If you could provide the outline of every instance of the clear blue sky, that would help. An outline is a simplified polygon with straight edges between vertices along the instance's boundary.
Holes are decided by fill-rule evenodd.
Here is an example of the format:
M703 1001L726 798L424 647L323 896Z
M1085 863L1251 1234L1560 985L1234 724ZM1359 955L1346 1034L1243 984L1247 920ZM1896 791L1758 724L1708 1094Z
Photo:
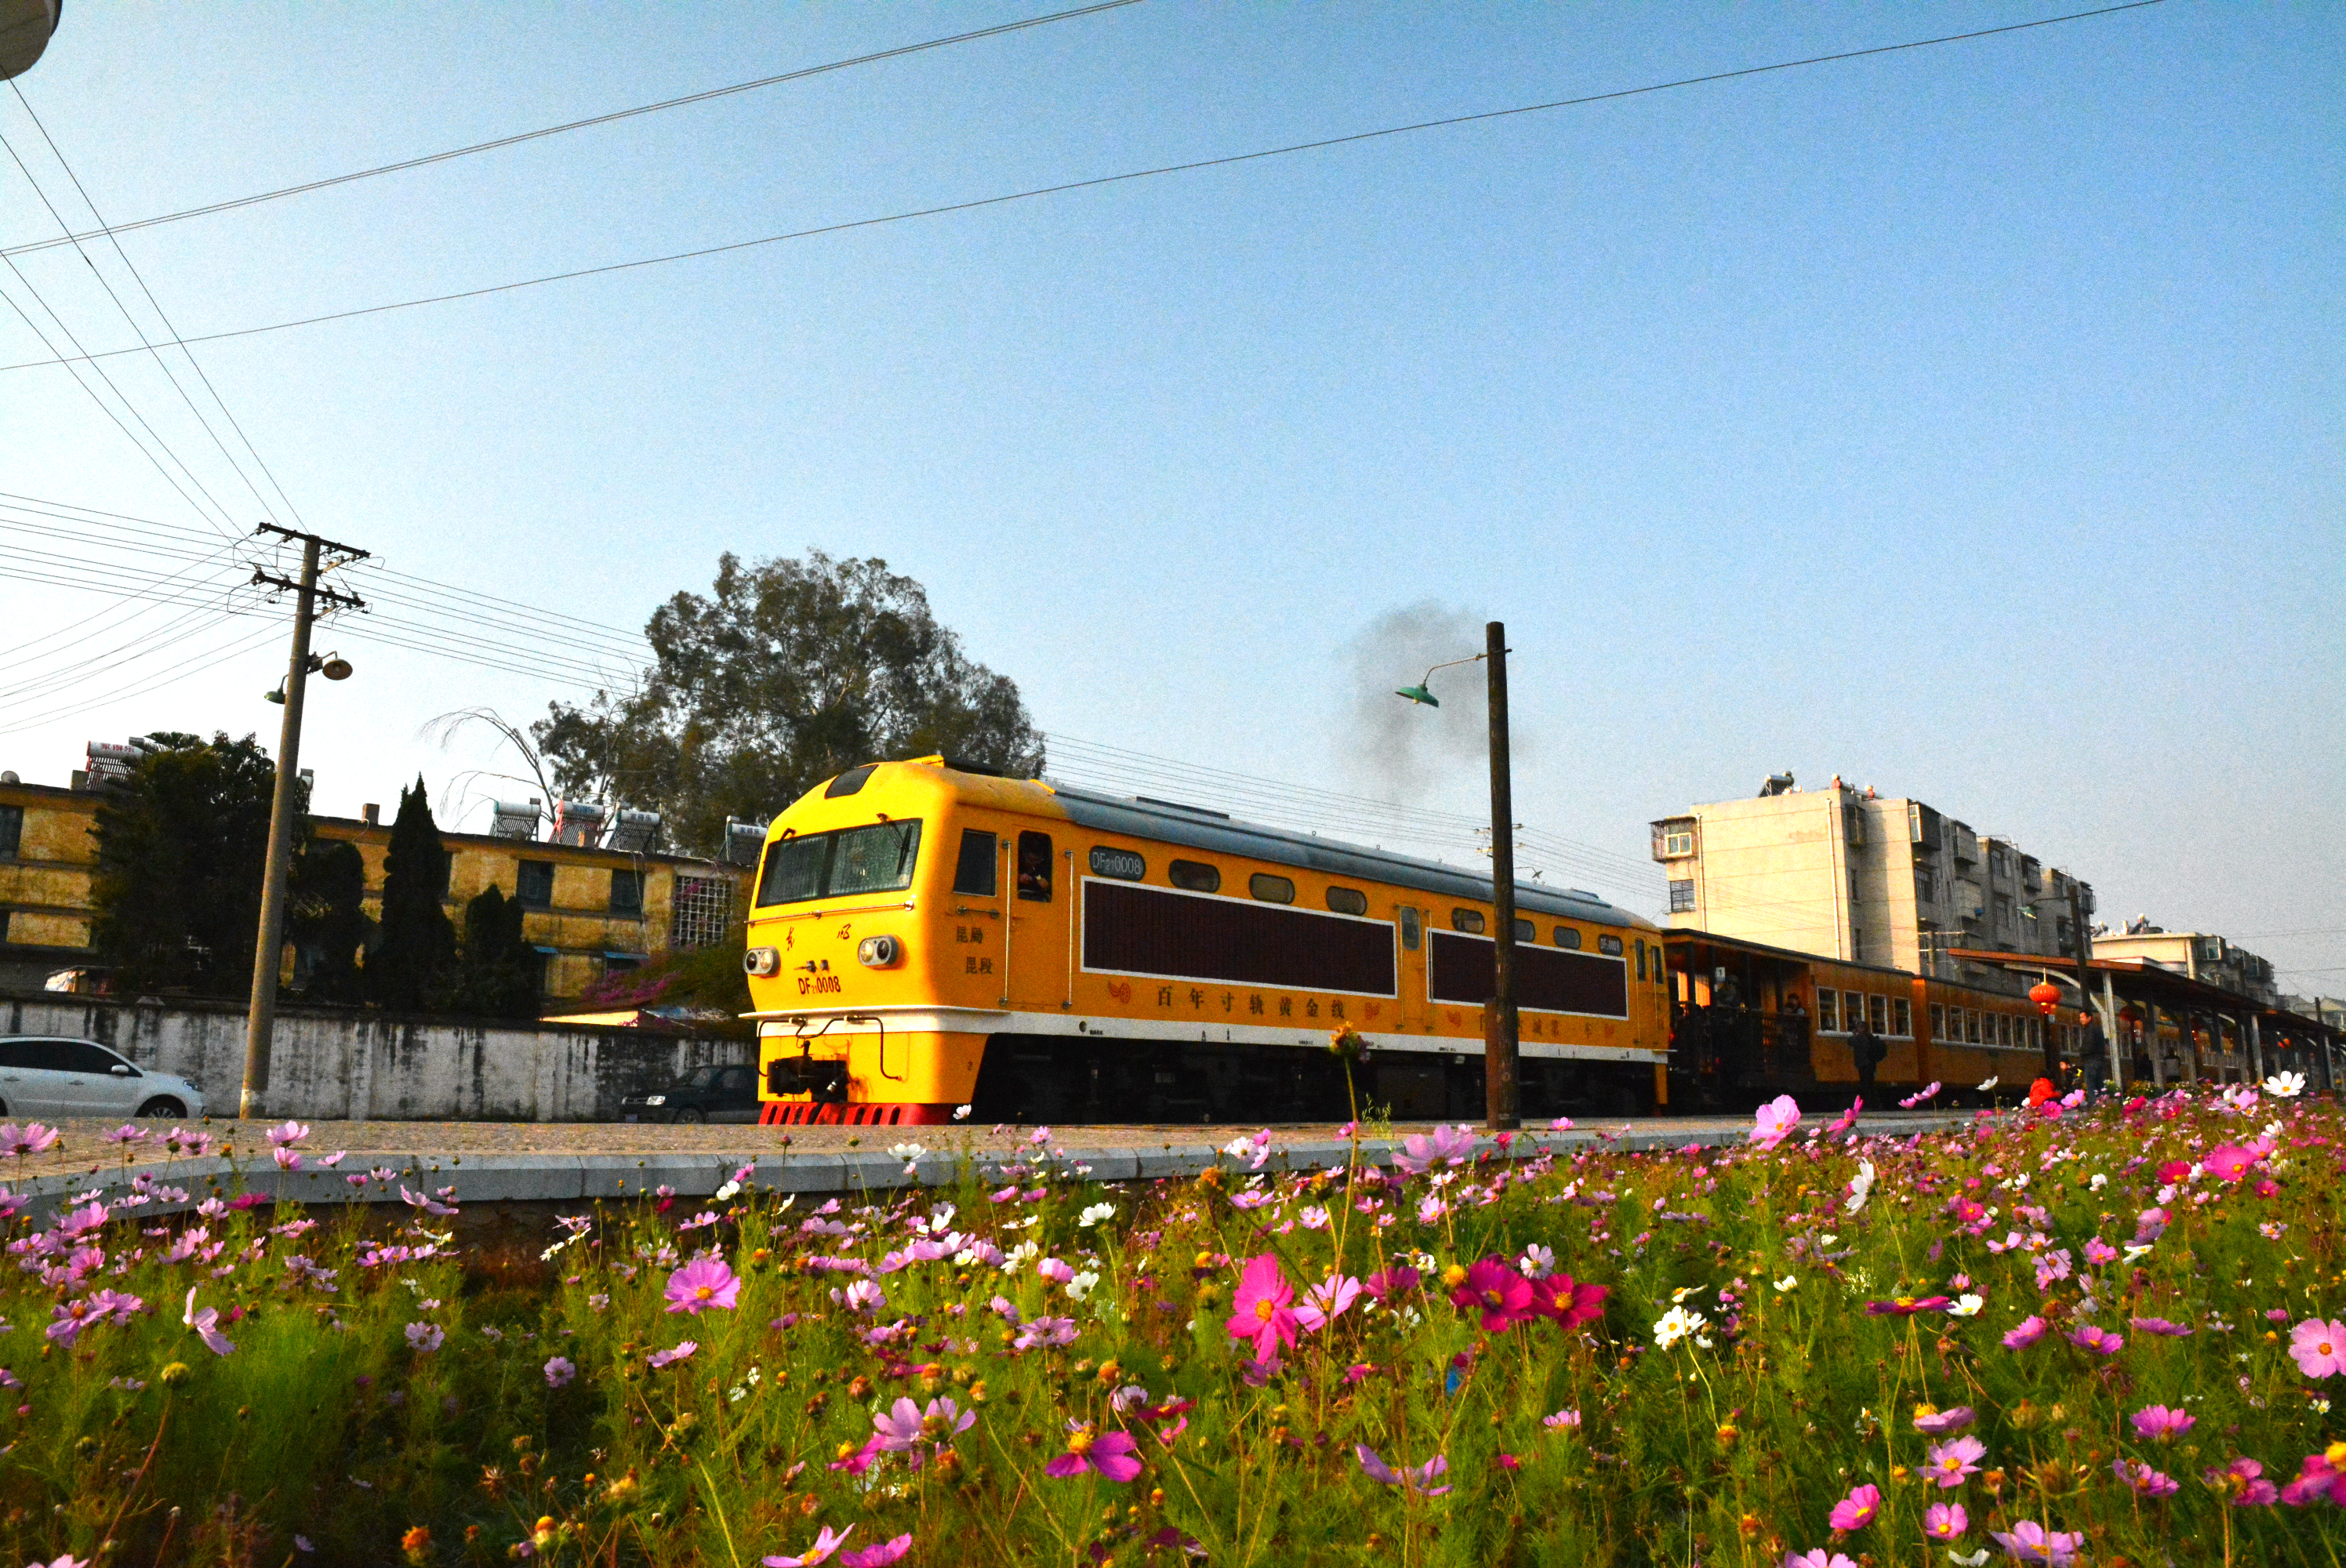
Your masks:
M1790 769L1913 794L2096 881L2105 913L2242 933L2310 987L2346 993L2341 611L2346 601L2341 438L2346 9L2174 1L2123 15L1084 192L200 349L202 366L310 524L406 571L631 627L673 590L706 586L718 552L875 554L921 581L975 657L1015 677L1046 729L1218 766L1470 812L1482 804L1472 744L1399 769L1359 709L1423 671L1401 638L1385 670L1362 639L1395 611L1510 623L1523 818L1637 860L1648 819ZM209 332L1169 162L2060 14L2056 4L1279 7L1145 4L125 238L181 332ZM1049 5L157 6L76 0L47 58L19 84L106 216L118 222L1049 10ZM418 737L432 714L473 702L528 717L559 690L381 643L350 626L330 632L361 675L315 701L306 748L323 808L346 811L487 758ZM61 782L87 740L161 728L274 731L277 643L131 699L88 682L0 699L0 767ZM0 372L1 489L190 526L198 516L59 370ZM258 511L153 366L113 360L117 380L240 523ZM36 287L92 347L130 341L82 260L67 249L19 257L0 292ZM13 641L69 650L106 597L0 579ZM0 244L56 232L15 165L0 158ZM12 95L0 95L0 128L62 206L71 193ZM0 306L0 360L42 358L37 341Z

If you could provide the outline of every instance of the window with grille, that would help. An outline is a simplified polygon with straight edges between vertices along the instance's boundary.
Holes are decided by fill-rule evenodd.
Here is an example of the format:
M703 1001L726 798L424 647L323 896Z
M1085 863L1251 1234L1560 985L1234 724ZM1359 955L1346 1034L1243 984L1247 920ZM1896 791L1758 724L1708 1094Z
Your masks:
M1696 906L1694 880L1690 879L1672 880L1668 882L1669 912L1686 912L1693 911Z
M674 897L670 946L680 950L709 945L724 939L731 927L734 889L732 880L721 877L678 877Z
M24 811L21 806L0 806L0 859L16 859L20 853Z

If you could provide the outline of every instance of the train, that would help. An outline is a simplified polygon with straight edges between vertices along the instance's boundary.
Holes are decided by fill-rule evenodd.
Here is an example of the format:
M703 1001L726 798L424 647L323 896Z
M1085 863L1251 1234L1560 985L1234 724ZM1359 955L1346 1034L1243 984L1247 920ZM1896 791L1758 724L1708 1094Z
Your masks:
M1375 1114L1411 1121L1482 1115L1484 1013L1494 977L1492 880L1450 865L1239 820L1207 807L1054 785L938 756L855 766L811 789L770 823L751 887L744 957L758 1039L761 1124L882 1125L1076 1122L1275 1122ZM1520 1105L1526 1118L1736 1105L1776 1090L1856 1082L1842 1022L1851 1006L1867 1008L1891 1051L1878 1077L1886 1090L1936 1074L1959 1088L2013 1075L2028 1004L2011 997L1740 944L1731 956L1706 933L1666 930L1590 892L1518 882L1515 921Z

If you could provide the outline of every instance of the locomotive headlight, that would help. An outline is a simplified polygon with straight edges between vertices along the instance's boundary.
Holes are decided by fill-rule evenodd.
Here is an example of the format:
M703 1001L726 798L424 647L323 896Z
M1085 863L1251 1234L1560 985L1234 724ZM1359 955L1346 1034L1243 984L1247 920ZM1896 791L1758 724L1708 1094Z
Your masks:
M760 977L771 977L779 972L780 966L780 956L778 950L770 947L748 948L744 955L743 965L746 974Z
M903 943L893 935L878 935L863 938L857 947L857 959L864 965L874 968L893 967L903 957Z

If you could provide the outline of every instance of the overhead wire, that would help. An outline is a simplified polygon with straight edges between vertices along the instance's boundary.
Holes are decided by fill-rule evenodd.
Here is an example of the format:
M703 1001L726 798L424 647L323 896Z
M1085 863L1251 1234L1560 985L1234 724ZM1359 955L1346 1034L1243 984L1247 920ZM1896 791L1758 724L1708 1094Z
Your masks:
M923 219L954 214L1139 180L1225 168L1389 137L1546 112L1778 72L1970 41L2121 13L2161 4L2166 0L2127 0L2123 4L1990 28L1756 66L1583 96L1420 121L1260 149L1083 178L994 196L946 203L648 257L571 270L511 281L186 338L189 344L226 341L487 296ZM0 372L41 368L73 361L56 358L0 365ZM107 358L138 350L112 350L89 358Z
M421 168L547 137L916 54L1137 5L1138 0L1107 0L1097 4L880 51L532 130L332 177L107 227L100 217L100 227L84 233L0 248L0 257L26 254L104 236L109 237L244 208Z

